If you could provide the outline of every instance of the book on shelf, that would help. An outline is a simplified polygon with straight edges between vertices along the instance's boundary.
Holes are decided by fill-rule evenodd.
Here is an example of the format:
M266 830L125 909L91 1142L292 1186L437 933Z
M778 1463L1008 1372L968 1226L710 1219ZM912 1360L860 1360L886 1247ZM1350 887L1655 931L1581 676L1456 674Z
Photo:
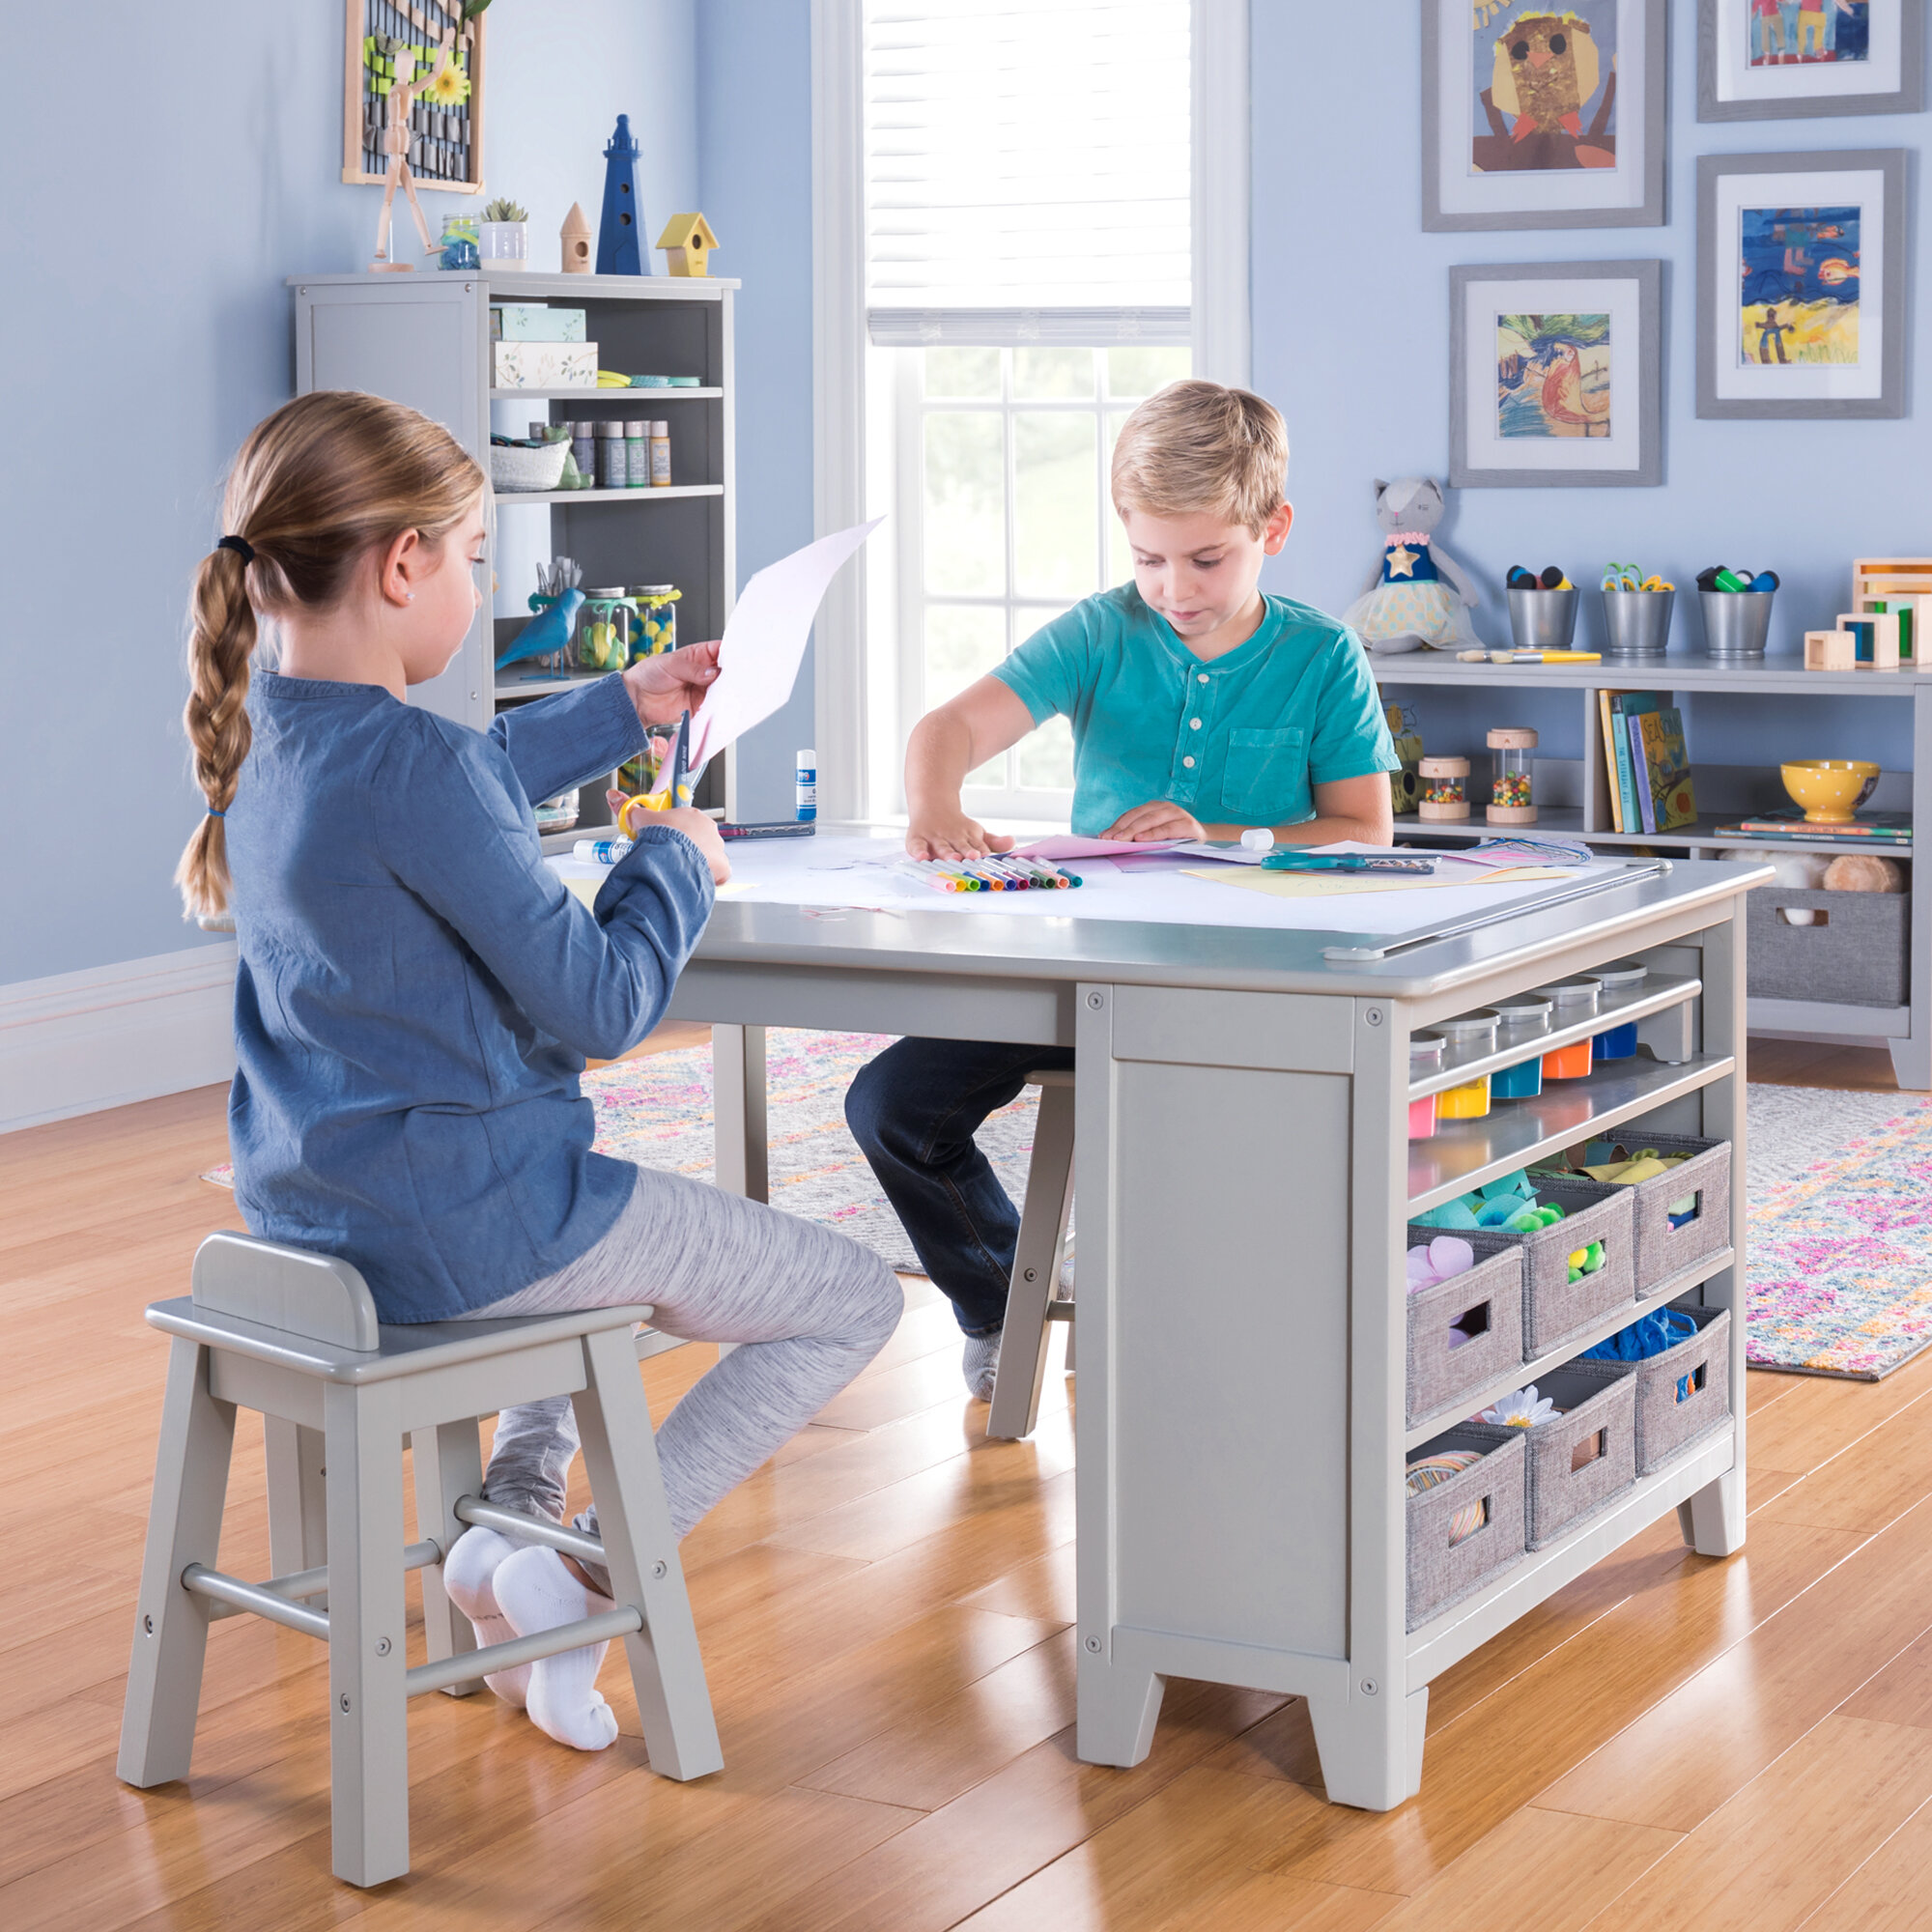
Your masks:
M1645 834L1658 834L1694 823L1697 814L1680 711L1675 707L1664 706L1633 714L1627 721L1631 740L1632 767L1639 820Z
M1788 810L1777 810L1719 828L1719 836L1761 838L1770 841L1795 839L1815 842L1822 840L1858 839L1879 844L1908 844L1912 843L1912 814L1901 812L1878 812L1860 814L1852 821L1839 824L1813 824L1806 820L1801 808Z
M1629 729L1630 719L1659 710L1663 699L1654 692L1604 692L1600 699L1605 744L1605 753L1613 825L1620 834L1638 834L1647 829L1643 824Z

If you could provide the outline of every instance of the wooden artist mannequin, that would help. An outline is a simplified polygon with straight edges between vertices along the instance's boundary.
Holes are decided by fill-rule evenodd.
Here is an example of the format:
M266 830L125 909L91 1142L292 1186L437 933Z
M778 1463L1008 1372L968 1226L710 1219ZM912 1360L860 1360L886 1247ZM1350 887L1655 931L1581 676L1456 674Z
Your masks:
M409 158L411 114L416 93L413 55L406 49L395 55L396 73L387 100L384 144L387 158L384 195L372 272L412 271L413 264L391 262L389 252L393 200L400 185L422 239L425 255L434 253L437 247L416 196ZM453 59L453 34L445 31L428 85L435 86Z

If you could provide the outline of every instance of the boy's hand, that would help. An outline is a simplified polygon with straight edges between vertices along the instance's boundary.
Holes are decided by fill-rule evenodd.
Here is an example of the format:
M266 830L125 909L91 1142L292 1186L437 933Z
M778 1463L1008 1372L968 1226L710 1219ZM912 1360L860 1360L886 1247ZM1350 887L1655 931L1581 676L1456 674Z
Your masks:
M650 822L677 830L696 844L708 865L714 885L721 886L729 880L731 871L724 843L714 821L704 812L694 808L682 807L650 815Z
M917 860L977 858L1011 850L1014 843L1012 837L991 834L956 809L948 813L915 817L908 830L904 846L909 856Z
M686 646L671 652L640 660L621 673L640 722L645 725L676 724L683 711L698 712L706 693L719 674L718 661L719 642L714 640Z
M1127 811L1101 835L1105 838L1139 842L1161 840L1199 840L1207 837L1203 825L1179 807L1164 801L1155 801Z

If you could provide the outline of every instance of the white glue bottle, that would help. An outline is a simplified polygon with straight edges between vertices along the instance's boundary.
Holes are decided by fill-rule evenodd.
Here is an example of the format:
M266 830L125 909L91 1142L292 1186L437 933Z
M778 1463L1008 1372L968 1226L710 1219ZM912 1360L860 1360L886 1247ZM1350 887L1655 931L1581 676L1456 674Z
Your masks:
M816 754L813 749L804 749L796 753L795 788L796 819L802 822L816 821Z

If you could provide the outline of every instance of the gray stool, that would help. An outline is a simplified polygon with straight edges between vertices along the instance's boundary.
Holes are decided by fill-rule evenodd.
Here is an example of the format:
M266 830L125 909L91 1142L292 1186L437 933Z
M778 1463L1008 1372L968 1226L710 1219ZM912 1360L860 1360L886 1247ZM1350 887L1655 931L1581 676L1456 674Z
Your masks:
M117 1772L138 1788L187 1776L210 1622L247 1610L328 1643L333 1872L355 1886L377 1885L409 1870L406 1700L432 1690L468 1695L487 1673L622 1635L653 1770L685 1780L721 1769L723 1761L630 1331L648 1308L608 1308L535 1319L382 1326L359 1271L339 1260L226 1232L208 1236L195 1256L191 1295L151 1304L146 1319L173 1338ZM616 1609L551 1632L477 1650L469 1621L448 1603L436 1567L468 1523L488 1524L609 1567ZM482 1501L478 1416L560 1393L573 1395L603 1540ZM304 1485L325 1495L328 1561L254 1584L214 1570L238 1405L261 1411L271 1433L270 1479L284 1482L283 1545L321 1531L301 1503ZM423 1570L427 1662L410 1667L405 1655L404 1572ZM400 1447L412 1441L420 1542L404 1547ZM304 1603L327 1595L327 1613Z
M989 1438L1018 1439L1031 1434L1036 1427L1045 1370L1045 1342L1050 1322L1074 1322L1075 1303L1056 1297L1072 1196L1075 1076L1072 1070L1050 1069L1028 1072L1025 1083L1041 1090L1026 1193L1007 1303L999 1363L986 1432ZM1074 1368L1074 1331L1068 1326L1066 1368Z

